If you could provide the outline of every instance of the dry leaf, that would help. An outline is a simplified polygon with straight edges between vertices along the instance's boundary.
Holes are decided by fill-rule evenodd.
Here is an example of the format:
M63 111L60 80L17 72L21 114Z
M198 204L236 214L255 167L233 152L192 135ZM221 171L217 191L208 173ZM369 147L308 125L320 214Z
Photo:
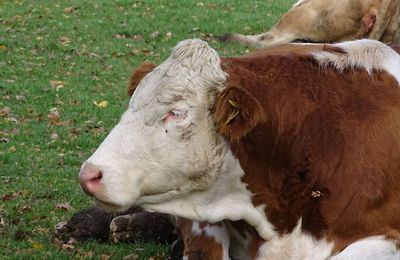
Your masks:
M9 114L10 114L11 110L10 107L3 107L1 111L0 112L0 116L5 116Z
M138 259L138 255L134 254L129 254L131 255L128 255L124 257L123 256L123 260L137 260Z
M40 243L34 242L33 241L32 246L33 248L37 250L42 250L44 247L44 245Z
M21 101L25 101L26 99L27 98L23 95L17 95L15 96L16 100Z
M61 248L63 249L61 250L64 250L71 251L75 249L75 246L67 244L63 244Z
M64 211L71 211L72 209L71 205L67 202L63 202L65 203L60 203L56 205L56 208Z
M62 36L60 36L58 40L59 40L59 42L63 45L68 45L72 42L71 41L68 37Z
M156 31L154 32L149 35L151 39L156 39L160 34L160 32L158 31Z
M51 107L50 112L47 116L50 121L51 124L54 125L60 125L59 118L60 120L60 114L57 108L52 108Z
M50 80L50 83L53 88L56 88L57 91L65 86L65 82L63 81L54 80Z
M74 7L67 7L65 8L64 8L63 12L66 14L71 13L74 9Z
M104 101L100 101L99 103L95 101L93 101L93 104L98 107L102 108L106 108L108 105L108 101L102 100Z
M171 32L167 32L165 36L167 39L171 39L172 37L172 33Z
M55 142L58 138L58 134L56 133L52 133L50 137L52 142Z
M28 205L26 205L19 209L19 212L23 213L31 209L31 206L27 204Z
M103 254L101 256L101 260L109 260L111 257L111 255L107 255Z

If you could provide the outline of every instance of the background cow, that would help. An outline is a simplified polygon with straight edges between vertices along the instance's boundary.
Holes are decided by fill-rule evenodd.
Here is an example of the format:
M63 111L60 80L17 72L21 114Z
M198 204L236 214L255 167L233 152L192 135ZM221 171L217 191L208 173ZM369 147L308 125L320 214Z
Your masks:
M400 41L400 1L396 0L300 0L292 7L270 31L256 35L228 34L216 37L220 40L224 41L228 40L259 47L265 47L273 45L298 41L319 42L323 43L364 38L379 40L386 43L395 43Z
M137 75L145 75L134 92L128 108L117 125L97 150L82 166L80 179L83 190L97 199L102 206L114 210L123 210L135 204L147 209L193 219L192 230L202 234L216 230L229 239L229 257L222 251L222 258L299 259L324 259L333 255L338 259L355 259L400 257L397 247L400 239L400 130L400 57L392 49L376 41L366 40L329 45L286 45L264 50L239 58L222 58L203 41L189 40L180 43L165 62L156 67L149 65L138 71ZM217 223L208 228L202 221Z

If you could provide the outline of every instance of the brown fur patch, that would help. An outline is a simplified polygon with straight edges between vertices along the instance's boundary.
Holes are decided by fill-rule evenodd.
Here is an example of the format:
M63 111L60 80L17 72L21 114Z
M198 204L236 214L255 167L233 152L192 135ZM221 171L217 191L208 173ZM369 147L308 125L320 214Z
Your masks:
M215 118L219 132L233 139L238 139L245 135L259 123L265 121L266 116L258 100L246 90L239 87L234 87L232 86L227 88L222 92L217 100Z
M128 93L129 96L132 96L135 90L139 84L142 79L156 67L156 65L153 65L155 64L145 61L141 63L139 67L134 70L129 80L127 93Z

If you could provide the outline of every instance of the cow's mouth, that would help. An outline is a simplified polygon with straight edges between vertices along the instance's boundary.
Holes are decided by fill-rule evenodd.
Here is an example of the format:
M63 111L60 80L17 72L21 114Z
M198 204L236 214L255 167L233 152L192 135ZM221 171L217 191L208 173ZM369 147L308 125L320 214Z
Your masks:
M162 193L155 194L143 195L140 197L138 199L136 203L137 205L152 204L159 204L164 202L169 201L178 197L182 195L182 190L178 189L173 189L175 190L172 190Z
M120 205L110 202L102 200L96 198L96 203L101 207L107 210L114 212L121 212L126 210L130 207L128 206L126 206Z

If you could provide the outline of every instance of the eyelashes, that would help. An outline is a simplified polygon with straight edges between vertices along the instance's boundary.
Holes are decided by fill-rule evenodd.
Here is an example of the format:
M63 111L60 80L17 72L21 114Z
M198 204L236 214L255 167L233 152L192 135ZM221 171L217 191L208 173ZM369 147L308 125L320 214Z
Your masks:
M173 109L175 110L171 110L169 113L170 116L176 119L185 119L187 116L188 112L184 110L183 110Z
M165 122L172 121L180 121L186 119L188 115L188 111L187 110L179 109L172 109L166 116L163 121Z

